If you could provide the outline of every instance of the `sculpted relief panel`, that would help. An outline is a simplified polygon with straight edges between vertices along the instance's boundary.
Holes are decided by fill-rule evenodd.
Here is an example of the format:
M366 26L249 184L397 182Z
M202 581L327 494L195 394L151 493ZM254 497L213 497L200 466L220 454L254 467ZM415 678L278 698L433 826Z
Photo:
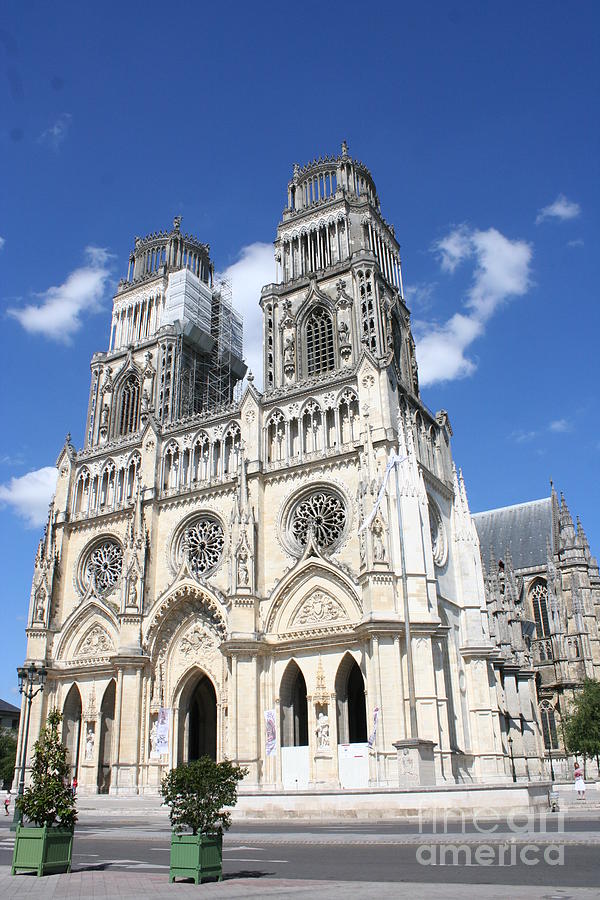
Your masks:
M290 627L297 627L326 624L348 619L344 610L338 601L323 591L316 591L301 603L290 623Z
M76 658L94 657L104 655L115 652L115 647L108 633L99 625L95 625L87 634L80 643L75 654Z

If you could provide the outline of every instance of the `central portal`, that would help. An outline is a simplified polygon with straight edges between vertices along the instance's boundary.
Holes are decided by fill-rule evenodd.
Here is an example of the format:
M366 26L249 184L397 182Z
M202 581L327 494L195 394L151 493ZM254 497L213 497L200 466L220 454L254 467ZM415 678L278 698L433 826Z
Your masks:
M188 695L187 708L184 700L183 732L180 742L180 762L191 762L203 756L208 756L215 760L217 755L217 703L215 690L209 678L202 673L190 686Z

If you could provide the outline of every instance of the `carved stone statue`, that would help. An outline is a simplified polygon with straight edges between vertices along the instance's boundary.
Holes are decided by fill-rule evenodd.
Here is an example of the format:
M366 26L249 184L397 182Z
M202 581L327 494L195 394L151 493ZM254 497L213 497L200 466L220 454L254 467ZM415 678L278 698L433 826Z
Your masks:
M157 755L158 731L158 726L156 721L154 721L150 733L149 737L152 755Z
M249 583L248 553L246 549L242 547L238 556L238 584L241 586L247 586Z
M344 322L340 322L338 326L338 335L339 339L340 347L346 347L349 343L349 330L348 325Z
M381 519L377 517L374 522L372 527L373 545L373 559L380 562L385 559L384 532L384 528Z
M107 427L108 425L110 410L108 404L104 404L102 408L101 415L101 427Z
M86 739L85 748L85 759L89 761L93 759L94 746L95 742L95 736L94 732L92 728L88 728Z
M329 728L328 716L322 712L317 716L317 727L316 731L317 735L317 744L319 749L328 749L330 745Z
M293 336L288 336L285 341L284 346L284 363L287 365L293 365L294 361L295 344Z
M34 621L39 622L44 622L46 605L46 594L42 586L36 592L36 596L34 614Z
M137 608L137 590L135 580L131 580L129 587L128 606Z

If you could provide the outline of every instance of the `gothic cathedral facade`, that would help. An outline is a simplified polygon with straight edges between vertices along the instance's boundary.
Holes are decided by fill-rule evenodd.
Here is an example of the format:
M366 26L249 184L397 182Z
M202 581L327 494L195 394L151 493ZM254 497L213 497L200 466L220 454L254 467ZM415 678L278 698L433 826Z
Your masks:
M534 671L523 613L511 619L510 658L500 652L489 625L479 543L461 474L453 466L449 415L430 412L421 401L409 311L403 298L399 243L383 216L372 175L343 145L341 154L294 168L275 242L275 279L259 296L264 324L264 386L261 393L243 364L241 324L226 284L215 280L208 246L182 231L179 218L171 230L136 239L127 278L120 282L114 299L109 350L94 354L85 441L80 451L68 439L59 457L57 490L35 564L27 633L27 658L47 666L49 683L32 710L30 747L50 707L63 711L64 736L81 792L154 793L168 767L205 755L236 760L248 768L247 789L271 790L504 782L512 778L508 737L518 778L540 778L544 751L537 710ZM501 711L506 701L520 724L516 729Z

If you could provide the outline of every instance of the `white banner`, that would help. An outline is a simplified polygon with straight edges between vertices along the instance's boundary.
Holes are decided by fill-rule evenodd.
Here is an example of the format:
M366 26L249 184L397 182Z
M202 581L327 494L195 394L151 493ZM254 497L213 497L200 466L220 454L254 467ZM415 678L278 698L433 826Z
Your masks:
M266 738L266 755L268 756L274 754L276 747L276 721L275 710L265 710Z
M381 487L378 494L375 504L369 515L365 520L360 528L358 534L366 528L370 526L376 515L379 507L384 496L389 476L393 467L400 464L409 458L407 457L409 456L401 457L394 453L389 458L384 475Z
M379 707L375 707L373 717L373 729L371 735L369 736L368 743L369 748L373 748L376 738L378 720L380 711Z
M160 708L157 721L156 746L156 754L167 754L169 750L170 714L171 712L170 708Z

